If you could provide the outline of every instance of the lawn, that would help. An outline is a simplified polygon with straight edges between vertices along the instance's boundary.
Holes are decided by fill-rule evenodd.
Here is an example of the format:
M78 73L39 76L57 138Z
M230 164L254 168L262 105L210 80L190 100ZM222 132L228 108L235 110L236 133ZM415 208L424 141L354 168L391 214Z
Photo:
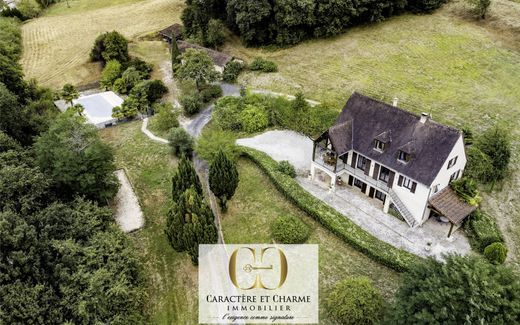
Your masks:
M96 63L89 62L89 52L96 37L103 32L117 30L133 42L129 48L133 50L144 36L157 31L178 21L184 4L183 0L149 0L145 1L129 0L70 0L71 8L67 8L64 1L52 7L41 17L24 23L22 29L24 51L21 63L28 78L34 78L44 85L56 89L60 88L67 82L74 84L84 84L98 80L101 67Z
M187 254L175 252L170 246L163 232L165 226L166 214L171 188L171 177L176 167L176 160L171 157L168 146L153 142L144 136L140 130L141 122L137 121L101 130L102 139L114 148L117 167L126 169L139 198L145 217L145 227L130 235L135 242L139 250L141 259L148 279L147 288L148 297L146 309L150 317L150 322L154 324L195 324L197 320L197 269L192 264Z
M320 299L320 323L324 324L328 323L324 307L325 298L332 287L336 282L346 277L359 276L368 276L381 291L387 300L392 296L397 286L399 274L379 264L346 244L316 222L310 217L295 207L282 196L258 167L248 160L240 159L238 165L240 180L238 188L233 198L229 203L229 208L227 213L222 216L222 227L226 243L271 243L270 224L273 219L281 215L293 215L300 218L313 229L312 234L307 243L312 244L319 244Z

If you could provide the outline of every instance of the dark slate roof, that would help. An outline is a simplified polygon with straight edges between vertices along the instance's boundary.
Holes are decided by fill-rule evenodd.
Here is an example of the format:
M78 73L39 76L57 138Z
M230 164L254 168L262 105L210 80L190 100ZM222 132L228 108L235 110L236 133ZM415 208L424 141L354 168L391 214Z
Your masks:
M172 41L172 36L171 38L172 32L175 37L178 40L182 39L182 36L183 26L177 23L167 27L159 32L160 35L165 38L170 42Z
M469 214L476 210L477 207L469 204L460 198L454 190L449 186L448 186L430 198L429 201L430 205L437 211L449 219L452 223L456 224L460 224Z
M177 41L177 44L180 51L182 53L186 51L186 49L191 48L206 51L210 57L213 61L215 65L222 67L226 67L224 66L233 59L233 57L229 55L222 52L217 51L194 44L183 41Z
M412 113L362 95L355 92L349 99L335 123L329 130L329 136L336 151L340 155L351 149L423 184L430 186L462 133L458 130L435 122L430 118L424 123L420 123L420 117ZM374 150L374 141L377 137L390 141L385 144L385 150L381 152ZM397 160L398 150L403 150L413 155L408 164ZM350 125L350 130L344 127Z

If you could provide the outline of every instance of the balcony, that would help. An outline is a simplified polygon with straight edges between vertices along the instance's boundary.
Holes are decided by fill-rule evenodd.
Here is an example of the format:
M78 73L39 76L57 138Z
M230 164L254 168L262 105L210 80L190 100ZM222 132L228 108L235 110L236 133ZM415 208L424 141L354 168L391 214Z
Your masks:
M335 172L337 173L342 172L340 171L345 170L350 174L375 188L383 191L387 193L389 192L390 188L389 188L387 183L380 180L377 180L365 174L363 170L356 168L351 167L350 165L344 164L343 163L343 167L341 170L339 169Z
M328 170L334 172L338 171L344 167L344 163L342 160L338 159L336 154L333 150L325 148L317 143L315 146L313 161L318 164L324 167Z

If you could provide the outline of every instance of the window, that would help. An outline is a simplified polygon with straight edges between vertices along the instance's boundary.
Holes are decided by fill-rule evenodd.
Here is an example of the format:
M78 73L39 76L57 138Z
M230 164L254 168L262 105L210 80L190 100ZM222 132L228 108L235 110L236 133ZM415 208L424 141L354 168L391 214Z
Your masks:
M376 150L382 152L384 151L385 147L385 143L382 142L376 139L375 141L374 139L374 150Z
M406 188L411 189L413 181L410 179L406 177L404 177L403 180L402 186Z
M450 160L449 160L447 168L448 169L455 165L457 161L458 157L457 155L456 157L455 157Z
M358 159L357 164L357 168L364 170L365 170L367 161L367 158L363 157L364 156L359 156Z
M386 195L380 191L378 190L376 190L375 194L375 198L376 198L384 202L386 197Z
M450 176L450 182L459 178L460 172L460 170L459 170L455 172Z
M384 181L382 182L388 183L390 174L390 170L387 168L383 166L381 166L381 168L379 176L379 180Z
M411 158L411 156L410 154L405 152L401 150L400 150L398 154L398 160L405 163L409 162Z
M433 193L437 193L439 190L439 184L438 184L434 186L433 189Z
M400 174L398 181L398 186L400 186L406 188L410 190L410 192L415 193L416 187L417 187L417 183L408 178L401 175Z

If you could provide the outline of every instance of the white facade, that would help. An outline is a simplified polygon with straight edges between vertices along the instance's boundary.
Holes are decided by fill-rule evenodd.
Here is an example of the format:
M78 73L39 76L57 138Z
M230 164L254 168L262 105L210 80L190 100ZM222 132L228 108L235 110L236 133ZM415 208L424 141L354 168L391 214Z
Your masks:
M314 157L311 163L311 178L315 178L317 170L324 172L331 177L331 190L334 190L339 176L347 185L360 187L366 195L384 201L384 209L387 213L390 205L394 205L412 227L420 225L430 217L430 210L428 206L428 199L433 195L449 185L450 181L461 177L466 163L466 159L462 134L461 135L430 186L423 184L400 173L372 159L368 171L358 168L357 161L362 154L349 150L346 164L339 163L335 169ZM380 180L381 166L375 175L376 163L394 173L394 177L385 182ZM356 154L356 162L352 164L354 153ZM329 145L328 150L333 148Z

